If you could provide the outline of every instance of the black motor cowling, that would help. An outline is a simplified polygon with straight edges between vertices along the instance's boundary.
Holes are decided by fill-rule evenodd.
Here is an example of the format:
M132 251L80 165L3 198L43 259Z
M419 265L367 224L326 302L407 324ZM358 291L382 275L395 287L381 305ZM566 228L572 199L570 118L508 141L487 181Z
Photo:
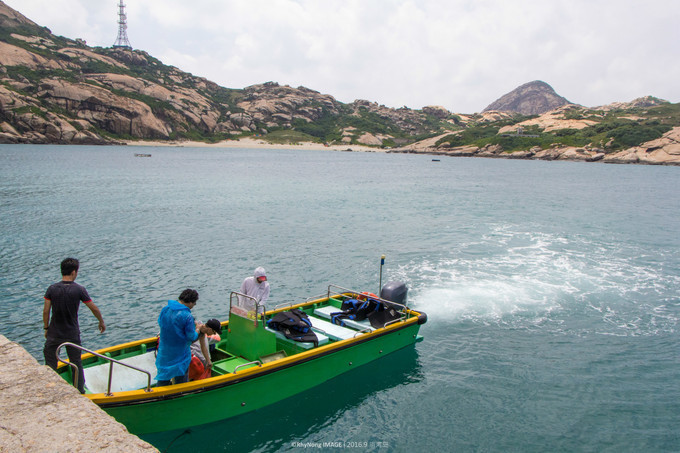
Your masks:
M408 288L406 287L405 283L398 281L391 281L386 283L381 290L380 297L385 300L397 303L397 304L406 305Z

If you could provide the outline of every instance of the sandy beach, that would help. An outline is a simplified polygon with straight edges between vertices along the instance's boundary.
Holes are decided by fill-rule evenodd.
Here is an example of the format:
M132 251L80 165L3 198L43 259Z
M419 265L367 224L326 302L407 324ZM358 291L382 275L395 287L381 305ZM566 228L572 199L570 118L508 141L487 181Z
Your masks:
M248 137L232 140L227 140L215 143L209 143L193 141L133 141L131 140L123 141L126 145L131 146L150 147L148 146L159 147L163 146L176 147L198 147L221 148L248 148L271 149L323 150L346 151L348 150L366 152L384 152L383 149L370 147L361 145L332 145L326 146L322 144L309 142L302 142L298 144L272 144L260 139Z

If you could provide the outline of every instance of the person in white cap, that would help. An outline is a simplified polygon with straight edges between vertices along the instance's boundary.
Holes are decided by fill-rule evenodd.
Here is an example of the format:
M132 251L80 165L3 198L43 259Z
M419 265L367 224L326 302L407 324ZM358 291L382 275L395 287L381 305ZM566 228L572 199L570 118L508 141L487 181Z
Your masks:
M259 267L254 270L254 275L245 279L242 284L240 290L241 293L256 299L260 305L265 305L270 293L270 287L267 281L266 273L264 267Z

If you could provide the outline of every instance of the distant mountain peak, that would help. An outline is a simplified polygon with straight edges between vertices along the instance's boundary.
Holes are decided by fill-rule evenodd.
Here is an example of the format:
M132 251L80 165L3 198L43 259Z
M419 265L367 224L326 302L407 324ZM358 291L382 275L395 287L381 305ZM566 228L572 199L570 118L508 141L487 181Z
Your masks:
M485 108L483 112L495 110L495 111L512 112L519 113L525 115L539 115L570 103L567 99L558 95L550 85L542 81L537 80L522 85L498 99Z

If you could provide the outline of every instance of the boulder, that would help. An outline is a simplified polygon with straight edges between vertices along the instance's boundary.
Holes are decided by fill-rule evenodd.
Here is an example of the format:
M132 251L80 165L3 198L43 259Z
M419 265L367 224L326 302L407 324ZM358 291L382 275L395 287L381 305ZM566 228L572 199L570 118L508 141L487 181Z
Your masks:
M447 150L443 153L450 156L467 157L474 156L479 152L480 148L475 146L465 146L461 147L456 147Z
M359 137L357 141L357 142L361 144L368 145L381 146L383 142L379 138L372 134L368 133L365 133Z
M111 66L128 69L125 65L114 59L91 51L84 48L76 47L69 47L58 50L58 52L71 58L77 59L82 62L85 62L89 60L101 62Z
M422 108L422 111L427 114L434 116L440 119L448 118L452 113L442 106L427 106Z
M680 127L675 127L666 133L660 138L644 143L639 146L604 156L602 161L608 163L635 163L655 165L680 165Z
M106 89L82 83L74 83L55 78L44 80L40 85L39 97L43 98L46 102L54 104L103 129L116 134L124 134L137 138L169 138L169 127L155 116L148 105L140 101L133 99L116 95Z
M54 60L46 58L40 55L20 47L15 46L6 42L0 41L0 65L5 66L22 66L33 70L42 69L66 69L66 65Z

